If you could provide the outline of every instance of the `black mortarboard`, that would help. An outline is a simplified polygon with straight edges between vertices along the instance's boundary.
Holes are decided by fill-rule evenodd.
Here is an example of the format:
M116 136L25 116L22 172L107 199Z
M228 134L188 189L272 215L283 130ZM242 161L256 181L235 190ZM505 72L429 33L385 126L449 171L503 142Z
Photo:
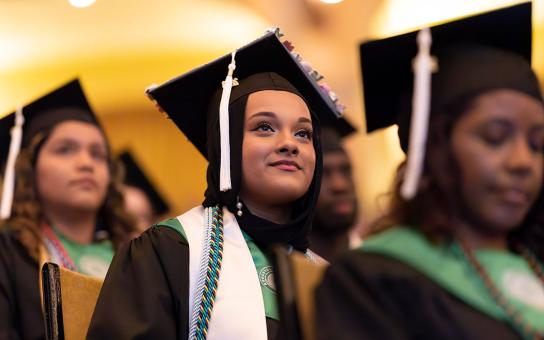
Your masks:
M69 120L75 120L87 122L95 125L100 126L86 98L78 79L75 79L32 102L14 112L10 113L0 120L0 165L5 164L4 184L2 190L2 199L0 205L0 218L4 219L10 217L15 179L15 161L21 147L25 147L38 132L48 129L61 122Z
M276 32L268 33L251 43L238 49L235 56L236 66L233 76L241 80L258 73L273 72L288 80L300 93L307 103L310 109L318 118L321 124L334 126L343 135L347 135L355 130L345 119L341 118L342 114L336 104L331 98L336 99L333 93L330 97L305 68L308 64L300 61L289 50L290 46L285 46L280 40ZM206 147L207 111L214 95L225 79L231 58L231 53L171 80L155 88L149 90L148 93L171 118L203 155L207 156Z
M81 120L98 125L99 124L88 102L78 79L74 79L66 84L52 91L30 103L22 107L22 111L24 118L22 148L26 145L37 132L50 127L62 121L69 120ZM15 111L3 117L0 121L0 163L6 162L10 143L10 129L15 125Z
M536 78L527 75L527 67L522 71L519 67L520 58L530 66L532 37L531 14L531 3L525 3L431 27L432 41L431 54L438 58L438 72L434 74L432 79L431 106L434 110L439 105L466 93L496 88L515 82L514 87L524 82L531 94L536 95L534 88ZM399 114L410 110L411 89L413 82L412 62L417 53L416 31L402 35L363 43L360 47L361 62L367 130L369 132L398 123ZM512 54L516 54L519 59L512 58ZM516 74L517 69L521 74Z
M125 171L125 176L124 180L125 184L139 188L146 194L152 205L156 215L163 215L168 212L170 208L168 204L161 193L157 190L157 186L152 183L151 179L147 176L142 168L129 151L123 151L118 157L119 161L123 164Z

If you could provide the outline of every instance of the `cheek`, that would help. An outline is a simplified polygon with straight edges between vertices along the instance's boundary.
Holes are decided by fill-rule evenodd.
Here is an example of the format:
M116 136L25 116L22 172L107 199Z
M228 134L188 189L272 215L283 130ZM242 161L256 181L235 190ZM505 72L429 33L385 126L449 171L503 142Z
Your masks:
M497 168L494 159L493 154L484 146L473 139L473 137L466 134L458 136L454 134L452 140L452 151L454 160L460 172L460 182L459 184L463 191L465 199L470 199L475 197L469 194L466 198L468 193L474 194L484 186L496 172Z
M59 162L52 161L49 157L42 157L40 156L36 163L36 167L35 180L39 191L47 190L50 188L62 189L68 176L68 174L66 170L67 166L60 166Z
M106 190L111 181L111 175L108 164L101 164L96 167L97 177L97 181L99 181Z
M304 160L306 164L306 168L309 170L307 172L310 176L310 182L313 177L314 172L315 174L316 158L315 150L313 146L314 145L309 145L300 149L303 151L301 152L304 157Z
M246 136L244 140L242 148L242 168L247 171L253 169L258 168L262 168L265 163L267 156L275 150L270 147L265 139L255 140L254 136Z
M536 172L537 174L538 182L538 186L541 187L544 183L544 153L542 153L539 158L540 158L540 162L538 163ZM544 190L544 188L540 190L542 191L541 192Z

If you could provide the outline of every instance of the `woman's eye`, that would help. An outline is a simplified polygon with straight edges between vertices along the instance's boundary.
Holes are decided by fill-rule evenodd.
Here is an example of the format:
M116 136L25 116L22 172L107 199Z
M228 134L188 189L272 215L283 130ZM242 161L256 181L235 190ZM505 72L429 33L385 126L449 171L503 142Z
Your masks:
M257 126L254 130L254 131L269 132L274 132L274 130L270 124L265 122L262 122L257 125Z
M312 140L312 138L313 134L311 130L302 129L302 130L297 131L295 135L298 137L300 137L308 140Z
M98 149L97 150L93 150L91 151L91 155L93 159L101 161L105 161L107 158L107 154L105 151Z
M495 128L491 128L483 131L481 135L482 139L489 145L494 146L500 146L503 142L507 140L509 136L509 131L506 129L497 127Z
M544 154L544 138L540 137L536 138L533 138L529 140L529 144L531 149L536 152L543 152Z
M61 155L66 155L74 152L75 150L76 149L72 146L68 145L60 145L54 149L55 153Z

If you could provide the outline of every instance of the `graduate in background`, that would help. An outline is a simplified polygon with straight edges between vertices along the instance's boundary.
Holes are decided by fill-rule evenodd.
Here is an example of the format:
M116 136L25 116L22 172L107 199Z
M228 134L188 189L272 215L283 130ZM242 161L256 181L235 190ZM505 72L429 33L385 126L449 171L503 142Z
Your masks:
M317 293L317 326L320 339L536 339L544 336L544 202L542 190L544 171L544 104L538 81L531 67L531 3L507 8L433 27L431 52L437 59L430 98L430 115L427 142L418 151L425 150L422 175L413 192L402 190L408 176L405 163L399 169L390 213L382 222L383 231L365 241L362 247L339 260L329 268ZM404 35L363 44L361 48L368 128L374 129L398 122L401 144L405 150L418 135L409 126L412 68L412 59L416 54L416 33ZM414 155L411 148L407 160ZM400 108L400 118L394 116Z
M9 156L10 132L15 122L15 112L0 120L2 161L11 158L6 167L6 178L13 178L8 173L16 156L15 179L12 208L8 198L13 194L8 189L11 185L7 180L4 184L3 204L9 216L2 223L0 235L0 339L45 339L45 330L40 299L39 282L39 263L45 261L51 261L69 269L93 276L104 277L115 250L122 243L128 240L131 229L131 219L124 211L118 176L114 171L109 146L104 132L88 104L78 80L74 80L26 106L18 114L25 118L22 127L22 148L17 156L15 147ZM11 144L18 142L15 136Z
M143 170L141 166L129 151L123 151L117 158L123 168L124 175L122 191L126 210L135 217L136 220L134 237L138 236L150 226L158 222L158 218L165 215L170 209L170 208L164 197L157 189Z
M341 253L349 249L353 240L355 244L360 243L360 237L354 236L358 231L353 229L357 227L356 222L358 218L358 206L353 177L351 160L342 144L343 139L347 135L342 135L333 127L322 127L323 175L322 182L314 220L310 237L311 249L327 261L332 261Z
M265 251L269 245L280 243L314 258L308 250L308 236L318 195L322 169L318 119L329 122L340 116L340 110L332 99L336 97L316 84L319 74L300 63L299 56L290 52L293 47L287 42L281 43L277 29L232 53L150 90L150 95L208 160L207 187L203 204L175 218L162 222L145 232L116 255L102 289L88 333L90 339L118 338L175 339L280 339L277 304L271 265Z

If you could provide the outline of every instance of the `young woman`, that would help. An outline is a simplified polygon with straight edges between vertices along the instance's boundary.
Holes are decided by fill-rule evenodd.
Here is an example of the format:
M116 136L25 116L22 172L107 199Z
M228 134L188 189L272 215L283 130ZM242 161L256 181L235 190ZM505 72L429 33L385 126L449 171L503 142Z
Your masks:
M308 244L307 238L318 193L321 174L321 155L317 117L330 122L338 112L334 103L317 86L275 34L271 32L260 39L228 55L152 90L150 94L208 159L207 187L203 204L177 217L154 226L116 255L100 295L88 335L92 339L110 338L231 339L278 339L278 315L271 267L265 251L270 244L281 243L302 252L307 252ZM227 136L221 122L228 107ZM220 163L225 154L231 163L225 168Z
M122 242L126 241L131 230L130 220L124 213L121 195L117 188L119 184L112 171L110 152L105 135L88 105L77 79L23 108L22 112L25 118L21 153L17 157L15 190L11 215L3 224L0 233L0 327L0 339L42 339L46 337L40 300L39 265L40 260L53 261L64 267L89 275L104 277L115 250ZM1 122L2 127L12 126L13 116L9 116ZM9 140L3 141L4 145L9 145Z
M433 28L433 42L442 46L436 52L439 67L433 78L429 132L422 176L415 198L405 199L400 194L405 164L400 167L391 212L381 225L385 230L365 241L362 247L330 267L317 293L317 322L321 339L498 339L541 338L544 334L544 201L542 192L544 171L544 105L538 81L530 66L530 40L524 34L530 32L531 4L525 4ZM372 43L363 49L362 57L365 62L365 51L371 54L385 47L415 41L413 34ZM475 39L479 45L460 45L459 37ZM401 123L399 135L406 136L408 131L406 124Z

